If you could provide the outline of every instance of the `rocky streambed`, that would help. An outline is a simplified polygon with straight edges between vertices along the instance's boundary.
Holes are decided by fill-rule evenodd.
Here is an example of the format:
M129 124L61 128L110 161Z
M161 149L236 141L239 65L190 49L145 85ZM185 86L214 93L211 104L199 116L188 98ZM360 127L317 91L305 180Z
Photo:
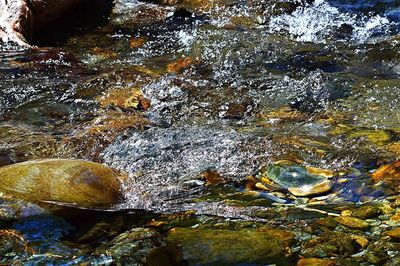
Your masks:
M134 0L118 0L111 3L105 1L79 6L36 34L33 47L20 47L10 43L0 43L0 264L17 265L398 265L400 258L400 78L399 58L400 3L396 1L285 0L269 1L195 1L187 0L142 2Z

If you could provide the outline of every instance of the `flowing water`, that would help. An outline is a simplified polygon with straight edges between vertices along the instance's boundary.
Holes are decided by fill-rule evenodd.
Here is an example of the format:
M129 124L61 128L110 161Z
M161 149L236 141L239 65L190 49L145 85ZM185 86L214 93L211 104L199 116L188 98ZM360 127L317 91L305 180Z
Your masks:
M40 158L78 158L102 163L130 174L122 183L124 198L107 216L101 212L80 210L89 222L85 225L64 213L78 210L60 211L50 214L41 207L30 207L6 198L4 202L4 216L18 204L31 211L14 213L1 228L19 231L36 250L33 256L26 252L18 258L19 250L3 254L3 261L31 265L43 263L73 265L89 261L94 265L107 265L113 262L113 254L98 251L99 241L104 246L114 236L135 226L143 226L153 219L173 221L176 213L189 212L182 221L197 221L181 227L207 226L234 221L239 225L265 223L296 231L296 242L287 265L294 264L293 253L306 257L334 258L342 265L383 265L370 258L382 256L382 250L354 256L357 250L333 251L327 256L304 251L304 242L320 233L307 229L307 223L328 214L340 215L342 210L365 204L391 205L398 193L397 185L374 180L371 176L381 165L395 162L400 156L400 3L396 0L240 1L187 1L174 5L161 5L133 0L117 0L113 7L105 5L94 15L90 7L82 7L82 13L97 18L92 21L69 22L73 14L69 14L36 40L40 48L22 50L9 44L0 45L0 166ZM280 161L292 161L300 170L312 167L318 172L331 171L335 177L330 180L332 187L304 197L292 191L309 191L310 179L285 187L259 183L268 167L278 167ZM269 260L242 261L222 257L228 265L264 265ZM396 265L400 255L385 247L387 265ZM370 241L377 241L381 228L351 234L364 234ZM194 265L219 265L212 262L191 260L190 253L184 246L184 258ZM105 236L98 232L99 222L115 233ZM93 234L90 244L76 238ZM32 227L37 228L37 235L32 234Z

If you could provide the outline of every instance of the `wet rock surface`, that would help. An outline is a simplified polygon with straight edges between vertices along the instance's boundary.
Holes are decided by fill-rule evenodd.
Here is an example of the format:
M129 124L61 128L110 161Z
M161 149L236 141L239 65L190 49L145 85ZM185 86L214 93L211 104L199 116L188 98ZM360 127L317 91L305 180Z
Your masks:
M32 201L44 201L75 205L81 207L111 206L118 203L123 199L120 193L120 180L118 180L118 173L103 165L80 160L44 159L42 160L31 161L5 166L0 169L0 174L2 177L0 184L0 190L6 193Z
M183 250L183 256L192 264L216 265L217 264L266 263L279 263L283 265L291 265L284 261L285 253L285 246L281 239L265 232L246 231L246 230L241 231L237 230L232 231L215 229L211 230L181 229L177 228L172 230L168 235L168 239L181 245ZM231 242L231 246L226 244ZM208 255L213 253L213 257Z
M168 245L161 235L154 230L146 228L135 228L120 235L111 241L111 242L97 248L94 254L99 255L103 254L110 256L114 263L123 265L130 264L139 264L143 263L147 265L157 265L157 263L161 263L164 265L183 265L182 251L175 246L171 244Z

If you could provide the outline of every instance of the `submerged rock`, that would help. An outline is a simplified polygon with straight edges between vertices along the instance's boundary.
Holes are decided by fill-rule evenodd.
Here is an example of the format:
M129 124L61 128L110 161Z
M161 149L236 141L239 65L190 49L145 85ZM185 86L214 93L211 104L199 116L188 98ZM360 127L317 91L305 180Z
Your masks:
M384 180L385 181L400 181L400 161L398 161L396 162L391 164L387 164L382 166L372 174L372 178L376 181Z
M400 190L400 161L399 161L392 163L383 165L379 167L376 171L371 174L372 179L376 184L380 184L382 185L380 186L385 188L385 193L388 195L396 195Z
M331 257L331 254L344 255L349 254L353 254L359 251L361 247L353 237L349 234L342 232L335 232L327 230L320 236L315 237L303 243L302 246L301 255L307 258L318 258L322 259Z
M104 153L105 161L114 167L123 169L132 174L139 172L143 174L149 173L157 178L162 178L179 179L184 180L186 176L193 177L200 173L209 169L216 169L222 176L232 176L243 177L255 170L258 165L255 160L260 160L266 152L261 146L267 146L269 142L262 143L262 138L228 129L222 129L209 127L205 128L194 126L193 127L171 128L164 129L160 128L154 128L141 132L135 132L127 139L113 144L106 149Z
M211 229L197 229L175 228L170 231L167 239L182 246L183 250L184 259L193 265L252 265L276 263L280 265L291 265L285 253L285 248L284 239L280 239L279 235L275 235L264 232L258 232L254 230L239 230Z
M400 240L400 228L396 228L385 232L384 235L387 235L396 240Z
M44 132L41 132L32 128L27 127L24 125L2 124L0 127L0 166L6 165L23 161L46 157L52 157L57 150L56 142L55 138Z
M150 25L154 23L162 21L169 17L173 14L174 8L170 7L164 7L134 0L117 0L113 9L110 19L111 23L116 27L132 29Z
M366 206L362 206L354 211L351 215L352 216L361 219L368 219L375 218L381 214L382 212L382 210L378 207L380 206L372 206L364 205Z
M101 246L95 251L94 255L104 255L109 256L116 265L143 265L142 262L146 265L167 265L165 266L174 265L182 265L182 253L178 248L172 245L168 245L163 237L153 229L143 228L135 228L122 234L117 237L110 242Z
M62 140L61 146L58 150L57 156L61 157L84 158L91 161L101 161L99 154L111 143L120 136L125 134L131 130L141 130L148 124L148 120L138 114L126 113L115 111L109 111L97 117L84 128L80 128L73 137L68 136Z
M147 110L150 106L150 101L144 98L142 91L136 88L123 88L121 89L113 89L106 92L103 96L98 99L99 103L102 108L113 107L119 108L123 110L132 110L136 109L143 110Z
M337 264L333 261L324 259L312 258L303 258L305 259L300 259L297 264L297 266L333 266Z
M259 177L262 182L268 184L276 185L281 188L286 189L295 196L311 196L325 193L331 190L332 186L331 178L335 175L333 171L310 167L304 167L291 161L281 160L267 166L264 173L264 170Z
M7 166L0 168L0 190L4 192L27 200L36 201L46 201L78 206L79 207L96 207L109 206L118 203L121 199L120 187L116 172L106 166L96 163L79 160L53 159L44 159L24 162Z
M9 256L11 254L16 254L20 255L26 253L30 254L34 254L35 252L32 248L24 238L24 236L19 232L15 230L8 230L2 229L4 230L0 230L0 254L1 258Z
M346 216L341 216L336 218L336 221L345 226L350 228L357 229L365 229L369 227L370 226L369 223L368 223L363 220L357 218Z

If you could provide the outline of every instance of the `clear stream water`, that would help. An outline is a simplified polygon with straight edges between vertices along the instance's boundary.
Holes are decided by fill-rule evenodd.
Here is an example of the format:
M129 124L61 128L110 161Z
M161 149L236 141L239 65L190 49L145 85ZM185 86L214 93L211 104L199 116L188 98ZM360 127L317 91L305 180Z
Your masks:
M263 165L281 158L295 157L307 165L332 169L348 169L353 163L393 161L398 153L389 146L397 144L399 119L398 52L399 10L397 1L320 1L299 5L289 10L280 10L278 4L270 5L259 2L234 1L225 4L215 3L212 8L193 13L179 9L132 1L118 1L104 26L97 28L62 29L47 44L61 48L47 48L30 51L20 51L7 44L2 46L0 96L4 159L5 163L50 156L87 159L101 162L130 173L132 179L124 186L127 190L126 209L154 205L152 199L148 204L136 192L155 193L156 199L164 191L173 194L185 182L195 182L201 172L210 169L216 170L225 178L239 180L256 173ZM113 89L123 89L128 87L138 87L151 102L150 109L134 114L148 120L148 130L132 131L128 125L118 130L110 128L96 136L89 136L90 127L108 115L98 104L99 99ZM195 63L178 73L166 73L166 65L182 57L190 57ZM129 46L132 39L141 39L145 41L136 47ZM26 137L11 134L15 128L21 128ZM372 135L382 134L383 140L375 140ZM317 151L322 149L324 153L322 157ZM84 137L92 138L86 143Z

